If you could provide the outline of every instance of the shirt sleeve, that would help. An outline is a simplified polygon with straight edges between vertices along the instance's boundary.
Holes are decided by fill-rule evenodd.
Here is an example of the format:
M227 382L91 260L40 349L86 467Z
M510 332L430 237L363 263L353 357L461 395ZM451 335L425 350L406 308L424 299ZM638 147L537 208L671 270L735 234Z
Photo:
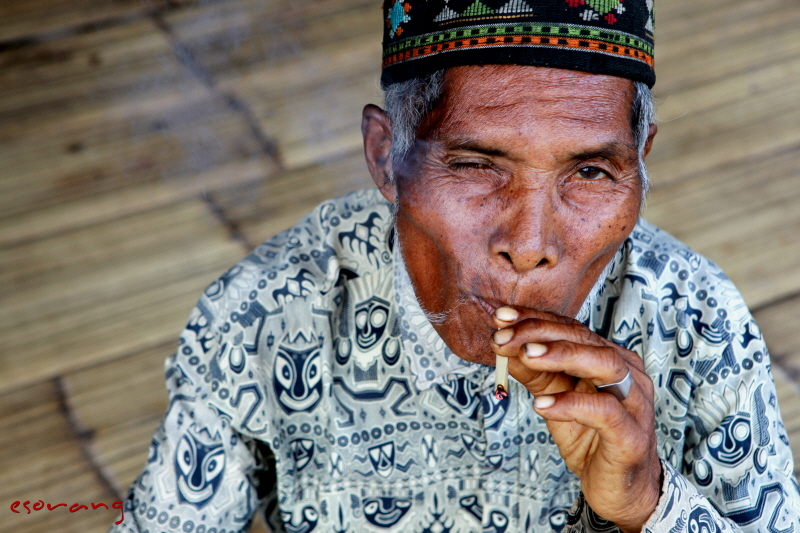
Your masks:
M704 533L741 532L797 533L800 529L800 489L793 473L793 462L788 440L778 409L774 385L767 362L763 373L764 379L749 385L746 377L718 387L713 405L724 412L717 415L720 422L714 427L707 426L709 421L703 409L711 406L700 400L696 414L689 414L693 421L691 427L700 439L685 451L691 460L685 462L683 470L679 471L669 462L662 459L663 474L662 493L656 508L641 531L648 533ZM581 494L570 512L569 533L618 531L614 524L601 518L589 508ZM761 363L769 356L761 345L761 357ZM734 394L731 388L737 381L739 394ZM743 394L753 388L752 394Z
M684 270L663 282L660 290L648 289L650 299L632 299L633 304L621 308L619 321L615 328L629 335L623 321L639 312L648 346L639 350L644 353L648 372L656 388L656 431L664 475L661 499L642 531L654 533L694 533L739 532L800 533L800 488L794 475L794 464L787 434L781 418L769 356L763 336L735 287L716 266L696 256L698 264L694 278ZM584 502L582 496L570 512L572 531L616 531L616 526L598 517ZM624 339L613 339L625 347Z
M681 474L668 462L662 461L664 476L662 488L662 496L655 511L643 528L644 533L661 533L696 532L700 533L727 532L741 532L739 526L722 517L712 503L707 499Z
M715 507L699 493L695 487L668 462L662 460L663 477L662 486L662 494L655 510L641 530L645 533L691 533L742 532L739 528L720 516ZM620 532L615 524L604 519L595 513L586 503L582 492L569 513L567 532L572 533L609 533Z
M270 471L268 458L269 450L262 442L242 434L234 428L232 416L222 411L210 401L215 358L224 342L224 326L219 302L211 301L207 291L192 312L188 324L181 337L177 353L167 359L165 366L169 401L167 411L153 438L144 470L129 490L124 506L124 520L118 525L113 525L108 533L212 531L230 533L249 530L254 512L275 507L274 471Z
M781 418L767 350L758 328L750 315L746 312L738 332L722 350L715 366L701 375L695 372L692 400L688 409L683 464L680 472L667 461L663 461L665 476L660 503L643 530L657 533L737 531L748 532L800 532L800 490L793 472L794 465L787 435Z

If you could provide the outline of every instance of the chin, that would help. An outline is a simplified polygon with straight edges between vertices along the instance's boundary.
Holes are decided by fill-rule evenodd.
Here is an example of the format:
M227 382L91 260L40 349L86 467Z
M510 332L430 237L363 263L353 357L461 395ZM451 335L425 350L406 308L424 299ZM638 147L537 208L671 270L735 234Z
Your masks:
M497 329L492 318L495 308L486 308L485 303L476 298L461 301L462 303L454 307L443 321L435 322L431 321L434 328L453 353L462 359L471 362L495 367L495 355L492 351L490 343L491 336Z

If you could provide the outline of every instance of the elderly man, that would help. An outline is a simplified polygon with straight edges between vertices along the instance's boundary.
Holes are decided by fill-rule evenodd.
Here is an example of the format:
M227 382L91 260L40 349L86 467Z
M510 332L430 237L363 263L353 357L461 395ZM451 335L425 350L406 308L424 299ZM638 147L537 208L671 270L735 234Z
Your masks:
M428 532L579 531L798 531L800 498L762 336L732 284L715 265L638 217L648 182L643 164L656 132L649 88L654 82L652 54L652 1L535 0L394 2L386 2L385 64L386 111L368 104L362 122L367 165L378 187L324 203L295 227L266 242L207 289L191 316L176 355L168 360L169 409L153 441L147 466L128 494L126 519L116 530L224 533L246 529L255 511L263 512L271 528L292 533L386 531ZM494 395L495 362L511 371L507 394Z

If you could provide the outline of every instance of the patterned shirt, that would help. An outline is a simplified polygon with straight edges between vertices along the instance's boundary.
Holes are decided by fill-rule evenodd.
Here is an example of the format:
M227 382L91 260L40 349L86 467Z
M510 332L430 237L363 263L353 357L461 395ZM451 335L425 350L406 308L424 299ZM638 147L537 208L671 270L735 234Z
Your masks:
M127 495L125 521L110 531L225 533L246 531L255 512L262 512L270 529L290 533L337 532L469 533L614 531L616 527L593 513L582 497L579 479L568 470L524 386L510 379L510 398L498 401L493 394L494 368L466 362L451 353L422 312L392 253L392 211L377 191L371 189L323 203L297 225L266 242L208 287L192 312L176 354L167 360L166 376L170 397L167 412L153 439L146 467ZM800 532L800 496L787 437L779 414L769 360L761 334L735 287L717 266L642 219L617 254L600 296L585 322L593 331L640 355L655 385L656 431L664 472L662 496L644 531L661 532L769 531Z

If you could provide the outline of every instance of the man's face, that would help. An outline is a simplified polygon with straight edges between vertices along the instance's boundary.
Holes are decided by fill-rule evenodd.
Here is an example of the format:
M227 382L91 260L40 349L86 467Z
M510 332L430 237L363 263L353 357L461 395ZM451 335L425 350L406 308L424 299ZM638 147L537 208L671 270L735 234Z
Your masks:
M637 168L638 158L630 123L632 83L626 79L557 69L520 66L470 66L449 69L445 78L444 97L419 128L417 142L405 162L396 169L395 188L383 189L388 199L397 201L396 225L403 258L418 299L426 312L447 317L433 326L447 344L461 358L485 364L495 363L488 341L494 329L493 311L503 305L521 306L574 317L599 275L632 230L639 214L642 190Z

